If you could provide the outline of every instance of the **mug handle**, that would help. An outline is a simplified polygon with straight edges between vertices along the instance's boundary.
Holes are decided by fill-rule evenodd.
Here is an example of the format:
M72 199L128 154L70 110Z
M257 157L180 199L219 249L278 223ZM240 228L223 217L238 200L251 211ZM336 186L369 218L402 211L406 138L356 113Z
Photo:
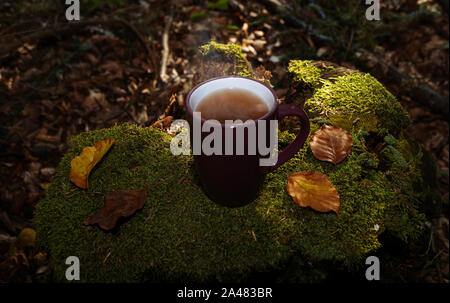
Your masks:
M299 133L292 143L285 148L278 156L278 159L274 166L273 165L269 171L270 172L274 170L286 162L294 156L298 152L305 142L309 134L310 130L310 125L309 120L305 112L297 106L290 104L283 104L279 106L277 118L279 120L286 116L290 116L293 115L299 117L301 122L301 129Z

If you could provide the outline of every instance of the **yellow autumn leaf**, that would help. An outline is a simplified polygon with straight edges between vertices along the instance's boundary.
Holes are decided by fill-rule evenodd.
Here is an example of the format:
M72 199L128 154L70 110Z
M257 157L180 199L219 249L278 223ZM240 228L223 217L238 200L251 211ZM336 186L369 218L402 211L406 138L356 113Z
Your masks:
M114 139L110 139L105 136L105 140L100 140L96 142L94 146L85 147L80 154L80 155L72 159L71 164L70 179L73 183L79 187L84 189L88 188L88 178L89 174L93 168L103 157L108 151L115 141Z

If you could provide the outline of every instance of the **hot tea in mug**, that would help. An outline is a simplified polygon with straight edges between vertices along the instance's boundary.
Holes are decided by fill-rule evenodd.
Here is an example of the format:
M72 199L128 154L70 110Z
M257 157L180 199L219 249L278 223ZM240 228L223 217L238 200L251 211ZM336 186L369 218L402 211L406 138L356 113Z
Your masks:
M202 118L206 120L213 119L217 120L222 123L225 123L225 120L239 120L244 121L251 120L255 120L265 115L269 110L269 109L265 102L257 95L248 90L240 89L223 89L212 93L205 97L196 108L196 111L201 113Z
M260 185L266 173L272 171L293 157L303 145L309 133L309 120L303 110L294 105L279 105L277 96L272 88L265 83L249 78L234 76L226 76L211 79L197 85L188 94L186 100L186 106L189 117L191 136L191 145L194 151L194 161L204 190L213 201L226 206L234 207L246 205L255 199ZM269 167L262 166L263 160L273 153L277 148L267 144L277 138L277 129L272 127L279 119L290 115L294 115L299 117L302 124L300 132L292 143L277 155L276 161ZM205 141L214 141L216 152L205 151Z

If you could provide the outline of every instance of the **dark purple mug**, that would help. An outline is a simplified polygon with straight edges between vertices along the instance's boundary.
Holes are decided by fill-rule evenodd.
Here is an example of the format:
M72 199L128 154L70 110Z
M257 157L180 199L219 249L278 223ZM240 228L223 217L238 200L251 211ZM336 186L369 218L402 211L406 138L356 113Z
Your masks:
M188 94L186 100L186 106L189 117L191 144L194 154L194 162L204 190L211 199L219 204L231 207L243 206L253 201L256 197L260 185L265 174L272 171L293 157L303 145L309 134L309 119L302 109L296 106L287 104L279 105L277 97L273 89L265 83L249 78L234 76L224 76L210 79L195 86ZM197 107L204 98L214 92L225 89L232 89L247 90L256 95L265 102L269 110L266 114L257 120L238 124L228 124L216 122L217 129L223 131L218 143L217 150L222 151L216 154L206 153L198 145L216 129L197 132L212 120L200 119L194 113ZM293 142L278 154L278 158L268 166L261 166L262 159L267 159L268 155L251 145L262 143L264 138L266 145L277 138L277 130L270 127L270 121L278 120L290 115L294 115L299 117L302 125L299 133ZM250 131L249 126L248 122L254 122L255 131ZM236 143L243 143L243 148L239 154ZM233 140L225 140L227 132L232 135ZM239 138L236 134L241 131Z

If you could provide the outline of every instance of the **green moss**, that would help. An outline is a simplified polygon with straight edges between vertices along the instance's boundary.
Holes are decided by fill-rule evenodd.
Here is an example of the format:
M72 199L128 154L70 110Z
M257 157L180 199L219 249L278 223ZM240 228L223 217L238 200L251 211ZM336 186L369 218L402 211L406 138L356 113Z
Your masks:
M422 160L422 154L421 150L416 151L413 145L403 134L397 139L390 135L384 137L385 146L381 152L380 157L385 164L384 170L384 174L386 178L390 183L396 194L396 199L389 202L388 214L386 223L392 232L399 238L405 241L412 239L416 239L419 235L418 231L422 230L425 218L424 214L419 211L423 205L423 201L426 200L422 187L417 184L425 184L419 168ZM408 181L406 181L401 176L407 176ZM416 192L416 195L411 195L412 192Z
M339 261L349 265L357 263L368 253L380 247L374 225L379 224L389 230L389 222L402 218L396 226L405 240L418 232L420 226L409 222L421 222L420 213L402 207L389 209L389 205L402 204L392 183L384 173L366 165L370 155L365 146L363 137L353 132L354 146L349 156L338 166L315 160L307 143L293 159L271 174L267 175L257 200L247 206L236 209L221 207L209 200L197 185L197 180L193 172L191 156L173 156L169 151L170 136L152 128L139 128L129 124L106 129L83 133L72 140L70 149L59 165L57 175L47 191L46 198L38 203L35 218L38 244L48 250L56 281L65 281L65 258L72 255L78 256L82 265L81 281L103 281L124 282L149 280L235 281L244 280L250 272L269 271L280 267L294 254L299 253L307 260L315 261L326 260ZM293 171L314 170L326 174L336 187L342 200L339 215L332 213L319 213L308 208L302 208L295 204L285 190L287 178ZM87 216L102 207L104 196L113 190L136 189L147 188L148 200L143 209L109 233L96 227L86 227L82 223ZM70 160L80 152L84 146L91 145L105 136L116 139L115 143L108 154L91 172L88 190L81 190L69 182ZM285 146L293 139L293 135L283 131L280 135L280 146ZM320 126L313 123L312 130ZM410 197L412 193L405 193L405 197Z
M81 134L71 141L71 148L59 164L57 176L48 189L46 199L38 203L35 219L39 244L48 250L57 281L65 281L65 257L72 255L78 256L82 265L81 281L106 281L123 282L136 281L155 275L160 279L174 280L183 277L196 282L211 279L236 281L244 277L252 270L264 270L275 267L290 255L291 248L278 242L276 225L269 230L267 222L271 216L256 203L239 209L224 208L210 201L195 184L196 180L192 171L192 158L184 156L175 157L170 153L169 144L171 137L155 129L125 125ZM114 190L133 189L146 188L149 198L143 209L112 232L105 232L96 227L86 227L82 223L87 216L102 207L104 196ZM115 143L108 154L93 170L89 178L89 190L81 190L69 182L70 160L80 152L83 146L91 145L105 136L116 139ZM256 235L257 241L253 238L252 231Z
M319 68L311 64L313 62L310 60L291 60L288 65L288 71L293 74L294 81L300 81L312 87L319 85L320 80L321 76L321 72Z
M372 116L378 121L377 129L384 128L393 133L397 132L407 127L410 121L407 114L395 97L384 88L375 78L368 74L353 73L336 77L329 80L322 80L323 85L315 91L312 97L306 101L305 106L311 116L331 116L335 114L346 114Z
M290 60L287 70L293 75L292 80L313 88L311 96L306 98L304 105L309 117L313 119L325 119L332 124L350 130L356 125L360 129L372 132L378 132L384 130L388 133L397 134L409 125L410 121L406 112L396 98L384 88L382 84L369 74L364 74L358 71L334 65L328 62L305 60Z
M204 45L200 46L200 50L201 54L205 57L216 55L225 55L225 57L232 61L239 71L238 74L240 76L247 77L251 77L252 75L251 71L250 71L246 60L242 52L241 46L234 44L226 44L218 43L214 41L210 41L210 42Z
M374 228L375 224L379 225L381 229L385 229L402 239L413 238L421 233L424 217L418 210L417 194L412 187L417 178L413 175L408 178L402 178L403 174L397 174L395 187L388 173L378 170L378 157L367 149L363 134L354 128L351 132L354 142L351 152L343 162L335 166L329 163L316 160L307 145L299 152L298 157L286 164L276 172L274 178L278 179L286 170L285 178L290 173L301 170L316 171L324 173L336 187L341 199L341 208L338 216L327 214L318 215L314 212L302 209L301 221L304 228L302 240L298 238L298 244L303 252L312 257L319 259L326 259L331 258L352 263L371 251L380 247L377 237L379 233ZM411 170L417 172L416 162L396 173L405 173ZM404 196L398 194L397 188L400 184L408 188ZM313 132L319 128L314 122L311 127ZM396 220L397 217L406 218L400 222ZM305 237L316 240L304 241ZM408 225L407 220L411 220L412 224ZM393 205L402 205L402 207L393 207ZM283 133L279 138L286 138ZM403 199L408 196L408 200Z
M380 247L378 236L382 231L390 233L405 241L417 238L423 227L424 215L419 211L424 189L415 185L423 183L419 169L422 153L402 132L410 120L400 104L379 82L369 75L349 73L331 79L320 78L321 87L313 87L313 94L306 104L311 121L311 134L320 128L321 122L342 127L351 133L353 140L351 152L344 161L336 165L315 159L309 147L309 139L293 158L275 171L267 175L256 200L247 206L232 209L220 206L209 200L199 187L191 156L173 156L170 151L170 136L155 129L125 125L83 133L72 139L69 150L60 162L57 175L49 187L45 198L37 204L35 219L38 244L48 252L56 281L65 281L66 258L73 255L79 257L81 264L81 281L135 282L140 281L242 281L255 272L270 272L288 265L288 260L301 256L302 262L313 267L321 261L330 261L349 266L361 265L364 257ZM286 183L290 174L298 171L317 171L326 175L337 189L341 202L339 214L317 212L309 208L299 207L286 192ZM102 207L104 198L112 190L147 189L148 200L142 209L111 232L106 232L96 227L84 226L83 222L89 215ZM93 144L106 136L117 140L109 152L90 174L88 190L80 190L69 181L70 162L85 146ZM204 56L225 55L247 76L252 76L239 46L211 42L200 48ZM286 131L279 134L280 150L294 140L294 135ZM299 79L317 85L315 76ZM305 275L300 272L301 280L305 281Z
M381 150L382 155L388 158L388 162L393 163L391 164L397 165L401 167L406 167L407 164L406 161L403 156L395 147L387 145L382 151Z
M394 148L397 144L397 142L396 138L389 134L384 137L384 141L387 145L394 146Z
M326 120L332 125L338 126L350 132L355 126L358 129L370 132L376 132L377 130L378 120L376 116L372 114L367 114L353 113L347 114L338 113L329 116Z

